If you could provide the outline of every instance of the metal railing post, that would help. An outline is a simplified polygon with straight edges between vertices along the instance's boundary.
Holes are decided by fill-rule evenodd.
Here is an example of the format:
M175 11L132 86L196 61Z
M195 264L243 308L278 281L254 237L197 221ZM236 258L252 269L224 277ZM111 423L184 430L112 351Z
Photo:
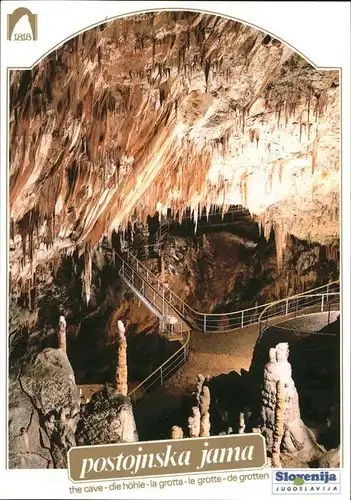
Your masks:
M206 332L206 314L204 314L204 332Z
M288 307L289 299L287 299L286 302L286 310L285 314L288 315Z
M243 328L244 324L244 311L241 311L241 328Z
M328 325L330 324L330 320L331 308L331 304L328 304Z
M163 375L162 366L161 364L160 371L160 383L162 387L163 384Z
M322 296L321 311L322 312L324 312L324 293Z

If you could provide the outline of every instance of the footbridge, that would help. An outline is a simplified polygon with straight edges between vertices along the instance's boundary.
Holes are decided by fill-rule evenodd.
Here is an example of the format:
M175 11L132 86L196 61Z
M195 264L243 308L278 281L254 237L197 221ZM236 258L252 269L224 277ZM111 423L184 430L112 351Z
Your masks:
M129 288L160 321L160 331L170 341L175 340L179 341L180 347L175 353L128 394L135 404L142 398L146 397L152 390L160 386L186 361L189 352L190 330L221 333L233 331L252 324L259 324L260 337L266 329L275 324L282 318L287 319L310 313L323 312L328 313L328 323L332 311L340 310L340 286L338 280L314 289L276 301L237 311L225 313L207 313L196 311L176 294L152 272L129 250L120 255L121 263L119 275Z

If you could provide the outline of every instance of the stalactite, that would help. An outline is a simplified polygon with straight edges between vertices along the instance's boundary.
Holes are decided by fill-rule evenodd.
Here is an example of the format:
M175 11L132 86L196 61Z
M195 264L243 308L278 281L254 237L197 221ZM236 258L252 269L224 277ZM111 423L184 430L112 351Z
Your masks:
M280 184L282 183L284 167L284 162L283 160L279 160L279 171L278 169L279 175L279 180Z
M312 176L314 173L316 168L317 162L318 144L318 131L317 129L313 143L312 152L312 157L311 170Z
M92 256L91 251L89 245L87 245L85 249L84 256L84 284L86 303L89 304L91 295L92 273Z
M199 201L200 213L205 203L223 203L222 217L234 187L234 179L221 179L208 185L207 172L222 153L219 163L232 162L234 172L237 165L246 165L247 141L240 137L247 127L246 137L260 149L259 160L266 152L262 145L266 143L268 129L271 139L270 163L276 162L273 136L283 120L288 128L291 115L300 115L300 140L304 143L304 126L310 137L310 121L314 112L317 120L326 110L332 90L316 90L312 86L313 79L307 81L302 95L300 76L294 81L293 65L282 63L277 53L270 54L271 40L266 47L266 68L272 68L269 80L260 89L259 70L252 81L252 87L236 102L224 87L239 84L243 70L251 73L252 67L238 69L225 49L232 43L234 53L244 42L242 58L260 64L261 52L255 52L258 44L238 22L236 27L222 19L219 31L215 21L209 23L206 16L188 13L183 15L180 25L167 27L166 32L158 29L168 18L153 16L137 21L117 20L107 24L102 32L96 30L80 35L45 59L33 71L15 72L10 97L13 109L10 131L11 178L11 198L25 200L28 187L26 176L30 179L40 172L33 195L35 209L22 222L19 232L22 244L21 273L30 263L28 275L35 272L35 256L41 242L47 251L61 241L61 233L83 250L90 241L89 253L105 234L111 234L111 227L125 227L140 199L139 215L142 221L161 202L160 218L168 206L177 213L180 221L187 206L192 206L196 227L198 215L193 206ZM216 112L211 119L223 118L225 123L217 125L201 141L185 140L195 131L178 130L184 111L184 97L198 78L210 86L214 105L219 97L229 103L226 116ZM129 194L133 189L132 174L146 183L157 165L161 165L158 176L152 179L146 193L136 193L134 201ZM262 95L266 106L261 117L247 115L245 110L250 108L252 94ZM147 67L128 65L129 46L134 43L136 50L143 50ZM240 180L241 203L247 205L251 190L257 179L251 176ZM104 66L110 50L118 57L124 56L123 64L113 71L108 67L102 76L100 65ZM83 279L86 298L90 299L91 272L85 271ZM159 105L152 109L148 91L150 86L157 89ZM312 174L317 167L317 137L312 148ZM187 73L183 83L175 79L177 62L182 73ZM217 44L223 25L228 35L223 44ZM282 184L283 165L281 161L277 173ZM323 152L321 143L318 157L322 165ZM274 120L267 119L272 110ZM16 217L13 224L21 225ZM55 206L62 210L55 214ZM59 263L55 257L53 268ZM272 186L272 177L266 184ZM39 211L37 224L35 210ZM92 261L88 255L84 262ZM238 66L244 63L239 57ZM272 226L270 221L263 229Z
M288 232L284 229L283 222L279 223L274 224L275 240L276 247L277 267L279 272L282 270L283 258L284 251L287 245L288 236Z

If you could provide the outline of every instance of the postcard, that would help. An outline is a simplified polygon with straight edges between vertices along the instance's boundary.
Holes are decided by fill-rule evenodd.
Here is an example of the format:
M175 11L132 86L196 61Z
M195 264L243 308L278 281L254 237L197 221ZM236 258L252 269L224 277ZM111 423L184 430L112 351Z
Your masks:
M1 383L2 391L1 498L195 498L246 500L279 496L350 498L350 51L349 2L192 2L50 1L2 2L1 87L1 263L2 308Z

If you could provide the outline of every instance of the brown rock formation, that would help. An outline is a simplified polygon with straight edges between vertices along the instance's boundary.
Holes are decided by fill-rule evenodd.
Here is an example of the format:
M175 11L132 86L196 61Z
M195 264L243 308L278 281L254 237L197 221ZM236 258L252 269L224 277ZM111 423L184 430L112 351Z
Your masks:
M157 211L192 209L196 218L198 206L243 204L260 219L266 238L273 227L276 231L277 256L280 264L289 232L303 239L329 243L338 237L339 149L339 76L337 71L318 71L284 44L260 31L229 19L196 12L159 12L132 16L107 23L81 34L47 56L32 71L11 71L10 170L11 241L11 277L15 286L31 286L35 274L48 265L55 267L59 254L76 250L85 258L85 299L90 300L91 253L104 235L109 235L133 217L143 220Z
M83 445L106 444L124 442L133 442L138 441L138 436L135 423L132 406L129 398L107 387L99 392L94 393L90 401L83 408L82 414L77 427L76 437L78 445Z
M75 432L79 417L80 400L72 369L65 353L58 349L46 349L38 355L34 361L25 365L22 370L19 380L12 381L10 387L9 414L9 452L11 468L67 468L67 452L70 447L75 445Z

